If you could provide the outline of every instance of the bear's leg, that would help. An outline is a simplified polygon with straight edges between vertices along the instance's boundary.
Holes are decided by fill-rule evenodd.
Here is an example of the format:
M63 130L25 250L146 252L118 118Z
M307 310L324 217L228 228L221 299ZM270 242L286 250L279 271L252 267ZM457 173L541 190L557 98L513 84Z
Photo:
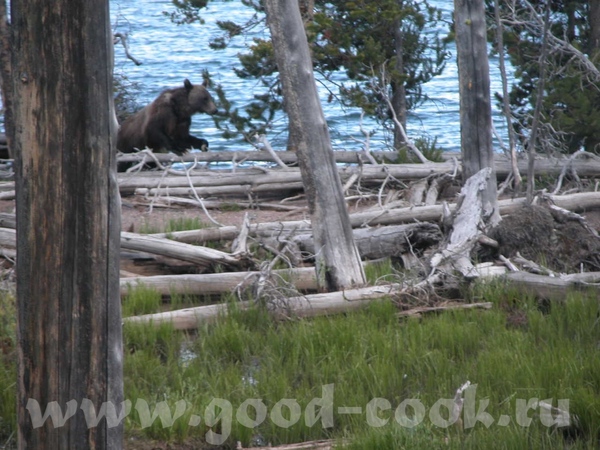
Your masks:
M192 147L199 150L204 151L208 151L209 144L207 140L190 135L186 141L186 148L189 148L188 149Z

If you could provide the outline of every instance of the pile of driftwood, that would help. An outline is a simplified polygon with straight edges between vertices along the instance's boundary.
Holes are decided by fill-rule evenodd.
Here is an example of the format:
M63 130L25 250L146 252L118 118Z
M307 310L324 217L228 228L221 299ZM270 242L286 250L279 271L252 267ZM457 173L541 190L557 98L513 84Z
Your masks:
M266 152L213 152L188 155L184 158L144 153L121 157L132 165L149 162L160 169L119 174L120 191L124 200L152 208L170 205L197 207L205 222L216 222L211 228L150 235L123 232L121 236L123 258L162 258L166 261L177 261L194 269L175 275L140 276L132 270L121 270L121 293L125 296L131 287L140 284L153 288L166 297L176 294L207 296L235 292L242 299L267 299L276 314L304 316L350 310L376 298L407 295L430 295L455 283L487 276L501 276L522 289L543 297L564 298L567 288L578 286L594 287L600 276L600 261L592 255L600 252L598 236L579 214L600 208L600 193L582 192L559 195L559 188L567 178L588 177L600 174L600 164L594 159L539 159L538 172L557 176L557 190L552 194L540 193L536 205L528 205L524 198L508 198L499 200L500 214L506 218L495 234L484 234L479 226L485 215L479 193L490 172L483 170L460 187L460 163L455 155L447 155L447 162L423 164L392 164L395 154L387 152L368 156L352 152L336 152L340 174L348 204L362 203L369 206L349 215L357 246L365 264L387 258L406 269L394 278L377 285L330 293L318 293L312 259L314 251L309 220L251 223L247 219L242 226L219 226L209 212L226 202L242 208L270 209L293 213L304 207L288 201L302 197L302 182L293 154L279 151L277 164L268 164L274 157ZM212 305L126 319L132 321L172 322L177 329L196 328L200 322L214 319L226 311L226 305ZM586 247L570 261L571 267L546 267L536 260L536 250L525 251L529 244L548 247L550 242L559 242L562 252L571 245ZM5 258L15 258L14 215L0 216L0 251ZM442 306L429 304L417 310L405 311L403 315L417 314L446 307L491 307L486 303L474 305L456 304ZM499 155L495 168L500 180L509 175L510 163ZM519 224L509 217L537 217L536 221L547 225L547 229L537 230L529 223ZM0 198L9 199L12 192L10 182L0 183ZM269 261L260 261L255 254L257 249L275 256ZM574 233L581 233L580 240L564 241ZM205 246L219 240L221 251ZM253 300L240 302L242 308L251 305ZM480 264L472 263L476 259L487 261ZM247 161L263 161L249 166Z

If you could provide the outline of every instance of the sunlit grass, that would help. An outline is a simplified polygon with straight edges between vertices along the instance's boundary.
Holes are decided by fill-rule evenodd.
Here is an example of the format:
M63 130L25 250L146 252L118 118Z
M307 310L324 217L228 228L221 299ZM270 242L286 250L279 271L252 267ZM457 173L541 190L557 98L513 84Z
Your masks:
M190 348L195 356L184 363L171 358L166 362L145 360L157 380L148 384L157 387L162 379L171 378L167 397L173 400L186 399L191 408L185 413L202 415L212 399L219 398L230 403L234 414L229 442L241 441L246 445L257 435L274 444L326 438L347 438L354 448L426 448L464 448L564 448L562 435L543 426L536 411L529 411L534 423L526 428L515 423L517 399L555 399L569 399L571 412L579 416L584 438L576 441L574 448L594 448L600 424L600 358L590 356L597 353L600 340L597 318L600 310L596 299L574 294L566 303L553 305L549 314L542 314L533 300L525 299L514 304L527 316L527 326L509 327L501 289L480 293L498 305L492 311L456 311L425 318L399 320L392 302L374 303L363 311L342 316L277 323L263 310L235 311L215 325L202 327ZM394 411L404 399L417 399L429 410L439 398L449 399L467 379L473 383L477 401L489 401L486 411L496 420L504 414L511 419L508 426L478 424L462 432L435 426L427 415L415 428L401 428L394 419ZM311 399L321 397L329 385L333 385L333 427L305 426L304 417L287 428L278 427L267 417L255 430L241 424L234 418L237 408L249 399L259 399L269 412L282 399L295 399L303 414ZM177 440L190 436L204 436L206 427L163 427L157 423L143 431L151 436ZM391 409L380 415L388 423L379 429L367 425L365 407L373 397L390 401ZM364 411L357 415L338 414L337 407L360 406ZM142 358L133 354L126 359L126 373L130 371L133 357L137 366ZM152 398L161 398L160 390L154 389L146 394ZM143 396L144 392L136 385L136 396ZM138 368L140 377L145 378L145 370Z

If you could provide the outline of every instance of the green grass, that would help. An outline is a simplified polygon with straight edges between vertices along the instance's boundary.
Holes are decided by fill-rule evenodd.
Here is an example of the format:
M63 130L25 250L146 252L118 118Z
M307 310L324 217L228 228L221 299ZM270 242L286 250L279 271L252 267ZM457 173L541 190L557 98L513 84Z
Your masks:
M142 234L169 233L180 231L194 230L207 228L208 225L196 217L178 217L176 218L169 219L167 223L162 225L152 224L146 221L140 228L139 233Z
M534 418L532 426L525 428L515 423L517 399L550 399L570 399L570 410L579 416L584 437L576 441L571 448L593 448L597 441L600 424L600 360L597 356L600 333L598 322L599 307L597 299L574 295L565 303L553 306L549 314L542 314L533 300L519 301L518 308L528 319L527 326L518 328L507 326L507 313L501 291L496 293L497 308L491 311L449 312L419 320L398 321L392 302L374 303L364 311L344 316L276 323L263 310L235 311L216 325L205 326L191 346L194 358L182 365L172 353L161 363L149 357L157 350L129 354L126 360L126 373L137 373L135 386L127 385L126 392L135 389L136 395L157 402L168 396L172 402L184 398L188 404L187 414L203 415L205 407L216 397L231 405L234 416L229 444L239 440L246 446L256 434L274 444L325 438L348 438L352 448L564 448L562 435L543 426L533 410L528 415ZM512 419L508 426L478 424L462 433L435 426L428 416L414 428L402 428L395 423L393 411L404 399L417 399L429 410L439 398L452 398L456 389L468 379L476 385L476 401L489 400L487 411L496 419L505 414ZM258 399L270 412L282 398L295 400L303 413L312 398L322 397L324 386L334 384L333 428L306 427L303 418L288 428L279 427L268 418L254 430L235 421L235 412L246 399ZM380 414L388 423L380 428L368 427L365 414L345 415L337 413L338 406L365 406L375 397L389 400L392 410ZM206 434L206 427L187 427L183 418L178 427L164 428L158 423L142 430L153 438L178 440ZM144 392L138 385L141 376L152 389ZM290 419L289 410L284 408L284 418ZM135 430L136 424L133 418L129 425Z
M222 416L231 418L229 431L222 420L213 429L228 436L225 445L233 449L237 440L247 447L258 437L274 445L326 438L337 439L351 449L480 448L509 449L597 449L600 429L600 305L597 298L574 292L563 302L540 309L537 302L496 283L473 289L466 294L474 300L494 301L494 309L486 311L452 311L416 319L399 319L392 301L375 302L363 310L350 314L306 320L276 321L262 308L239 312L231 302L229 315L189 336L173 330L171 326L128 324L124 327L125 351L125 397L133 402L132 412L126 419L127 434L168 441L204 438L207 432L206 411L211 402L218 402ZM489 401L485 411L494 419L489 427L480 422L466 429L439 427L429 414L439 399L449 399L467 379L477 387L472 388L476 408ZM533 399L569 399L569 411L579 416L579 438L568 442L562 432L544 426L537 411L528 411L533 423L527 428L516 423L518 399ZM311 400L333 395L332 426L323 427L320 420L310 427L304 423ZM393 412L407 399L422 404L426 412L422 421L412 428L399 426ZM165 428L160 420L143 424L146 404L150 415L157 408L168 407L173 414L179 406L183 415ZM390 406L378 412L382 427L369 426L364 408L376 397ZM14 371L4 380L0 366L0 408L14 398ZM256 428L251 428L257 412L251 404L268 414ZM363 407L361 414L340 414L338 407ZM236 419L236 413L245 404L250 424ZM10 421L0 436L15 428L7 408L1 417ZM503 414L511 420L506 427L496 423ZM146 306L126 306L132 310L146 310ZM439 408L441 417L448 418L446 409ZM369 275L379 279L380 272Z
M17 378L16 369L16 309L15 298L12 293L4 291L0 291L0 448L11 435L16 435L16 392L17 388L16 383Z
M122 305L122 316L125 317L148 314L159 312L162 304L162 297L158 292L151 288L146 287L145 285L140 283L134 286L129 285L127 295L123 298Z

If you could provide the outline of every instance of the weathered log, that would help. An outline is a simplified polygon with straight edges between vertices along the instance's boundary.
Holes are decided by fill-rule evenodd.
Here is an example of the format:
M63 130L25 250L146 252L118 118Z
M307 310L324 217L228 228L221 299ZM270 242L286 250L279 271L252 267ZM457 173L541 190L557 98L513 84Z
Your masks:
M180 157L173 154L155 154L155 156L161 163L196 162L226 162L238 164L242 162L254 161L259 162L274 162L273 158L268 151L210 151L208 152L201 152L189 153ZM353 164L362 163L369 163L369 161L361 152L351 151L335 151L334 155L336 162ZM395 161L398 157L398 153L394 151L375 151L370 153L376 160L381 162L388 161ZM278 156L285 164L297 164L297 156L296 152L290 151L277 151ZM142 160L142 155L132 154L123 154L118 157L118 162L138 162Z
M200 173L194 172L189 179L182 175L157 176L156 172L136 174L119 174L120 194L127 195L136 192L142 195L187 196L191 195L190 180L196 189L197 195L201 196L222 195L247 195L253 193L267 194L272 192L302 190L302 186L298 169L274 170L265 175L264 170L250 169L237 169L235 173L207 170ZM402 180L418 180L433 174L447 174L455 171L455 165L449 161L442 163L412 164L353 167L339 168L343 180L348 179L360 171L361 184L372 185L383 181L389 175ZM594 160L577 160L569 162L562 159L542 159L536 162L536 174L559 176L565 164L570 164L572 169L580 176L592 176L600 174L600 164ZM498 159L495 164L498 178L502 178L510 174L510 162ZM1 200L14 200L14 185L7 183L0 195Z
M11 229L15 229L16 227L16 218L14 214L6 213L0 213L0 227L10 228Z
M404 225L386 226L374 228L355 229L353 233L358 250L362 258L371 259L376 259L388 257L399 257L404 254L413 251L417 252L437 244L442 240L442 234L439 226L429 223L413 223ZM301 251L314 255L314 242L311 235L300 235L294 237L292 241L299 245Z
M553 277L520 271L508 273L502 277L507 283L507 284L516 288L521 292L528 293L536 297L556 301L564 301L568 292L574 290L595 292L597 297L600 297L600 272L591 272L565 275L560 277Z
M288 298L275 305L277 314L284 316L293 315L303 317L310 317L351 311L363 307L372 300L380 300L401 292L404 287L402 284L389 284L391 285L376 286L319 294ZM182 330L196 329L199 324L213 322L223 315L228 313L228 304L217 304L154 314L130 317L124 319L124 323L151 323L158 325L165 323L171 323L175 329ZM248 309L253 303L251 302L239 302L239 309Z
M233 291L242 284L251 284L261 276L261 272L231 272L229 273L219 273L188 275L172 275L141 277L121 278L121 296L126 295L133 286L142 285L155 290L163 296L168 296L177 294L182 295L188 294L193 295L210 295ZM297 290L302 291L317 290L315 271L313 267L276 270L272 272L273 276L281 278L292 283Z
M240 259L227 253L205 247L195 246L183 243L155 237L126 232L121 232L121 248L157 254L169 257L203 265L214 263L230 266L236 266L240 264Z
M275 314L284 316L309 317L347 312L361 308L373 300L383 300L406 289L406 285L392 284L328 293L310 295L285 299L275 306ZM196 329L201 324L214 322L220 317L228 313L228 304L218 304L178 310L173 311L125 318L124 323L151 323L155 325L160 325L164 323L171 323L176 330L189 330ZM458 303L436 307L419 307L399 312L398 317L417 317L425 313L437 312L460 309L491 309L493 305L489 302L469 304ZM252 302L240 302L238 308L246 309L252 306Z
M371 211L351 214L350 217L353 227L357 227L367 225L387 225L410 222L415 220L422 221L437 221L441 218L444 205L433 205L429 206L389 209L382 209L379 211ZM600 208L600 194L593 192L565 195L552 195L547 197L558 206L574 212L583 212ZM502 215L510 214L515 212L527 202L525 198L510 199L500 200L498 204ZM456 210L456 204L447 205L452 213Z
M273 162L272 156L266 151L233 151L215 152L191 153L181 157L171 154L154 154L160 162L235 162L260 161ZM542 175L559 176L563 168L567 163L580 176L586 177L600 174L600 163L596 160L583 158L569 162L568 158L541 157L536 158L536 175ZM337 163L359 164L369 164L369 160L361 152L351 151L333 151L334 157ZM511 172L511 161L504 155L497 153L494 157L494 165L498 178L505 179ZM375 151L370 153L376 161L389 163L397 160L399 153L392 151ZM280 159L287 164L297 164L297 156L296 152L278 151L277 154ZM134 162L141 161L141 156L135 154L119 155L118 162ZM460 153L444 152L441 157L447 161L461 159ZM520 157L517 162L520 171L524 172L527 167L527 160ZM429 163L428 168L435 168L431 171L437 173L442 172L436 167L445 167L435 165L441 163Z
M291 192L303 190L303 182L292 182L290 183L273 183L257 185L234 185L193 187L176 187L144 188L135 189L134 193L138 195L159 196L167 197L170 195L179 196L192 196L196 195L200 197L237 195L247 197L253 194L260 194L273 196L274 194L280 195L284 192Z
M0 228L0 247L5 248L12 249L16 249L16 232L14 229L4 228Z
M422 222L435 222L441 219L444 207L443 205L432 205L427 206L372 210L350 214L350 220L353 227L357 228L367 225L392 225L417 221ZM219 227L168 233L168 237L179 242L196 243L218 240L233 240L239 232L239 228L234 226ZM310 221L306 220L296 221L266 222L250 225L250 236L291 236L295 234L309 234L311 230ZM593 192L556 196L548 196L556 205L575 212L582 212L600 209L600 195ZM525 204L526 198L499 200L500 213L504 215L514 213ZM167 233L152 234L152 236L167 238ZM456 204L449 204L448 207L452 213L456 208Z
M478 235L482 233L480 229L480 224L485 222L490 215L489 205L484 204L484 198L485 192L488 187L488 180L492 172L490 168L484 168L473 175L467 180L460 194L460 205L453 223L453 227L447 246L432 257L430 263L433 270L449 274L453 270L457 270L466 278L473 278L479 276L470 259L470 253L477 240Z
M270 445L265 447L243 447L239 441L237 443L236 450L330 450L335 448L339 445L339 441L331 439L333 440L324 440L301 442L303 443L286 444L275 446Z
M446 304L441 306L427 307L417 307L402 311L397 314L400 317L420 317L424 314L431 313L442 312L452 310L479 309L490 309L494 306L492 302L484 302L480 303L458 303Z

